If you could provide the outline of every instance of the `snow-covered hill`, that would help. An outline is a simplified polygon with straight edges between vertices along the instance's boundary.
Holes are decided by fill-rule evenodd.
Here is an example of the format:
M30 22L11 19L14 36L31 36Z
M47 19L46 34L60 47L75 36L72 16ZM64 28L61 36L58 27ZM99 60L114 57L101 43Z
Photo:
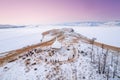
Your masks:
M87 21L73 22L69 22L58 24L52 24L52 26L79 26L83 27L84 25L84 27L88 26L93 27L101 27L101 26L114 27L115 26L120 27L120 20L115 20L117 21Z
M27 26L20 25L22 26L18 25L20 26L14 25L0 25L0 29L4 29L13 28L23 28Z
M76 33L73 29L69 28L64 28L62 29L55 29L47 31L42 33L43 36L40 44L38 44L24 48L12 51L7 53L7 55L5 56L0 57L0 80L120 80L120 52L119 54L120 48L119 48L96 42L93 40L87 38L80 34Z

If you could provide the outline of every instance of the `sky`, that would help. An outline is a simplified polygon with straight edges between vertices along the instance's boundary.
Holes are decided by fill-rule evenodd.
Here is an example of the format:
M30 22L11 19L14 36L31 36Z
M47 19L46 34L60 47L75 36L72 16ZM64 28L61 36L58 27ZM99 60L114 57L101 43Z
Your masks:
M112 20L119 20L120 18L120 0L0 0L0 24L45 24L54 23L69 22L84 21L97 20L95 21Z

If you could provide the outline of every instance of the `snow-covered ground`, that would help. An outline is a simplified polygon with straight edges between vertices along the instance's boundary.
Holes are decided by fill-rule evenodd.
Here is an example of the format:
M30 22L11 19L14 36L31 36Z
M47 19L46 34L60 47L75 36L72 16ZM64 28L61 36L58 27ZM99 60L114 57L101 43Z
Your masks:
M26 28L28 29L24 28L19 28L21 29L0 29L0 52L3 52L12 50L20 48L33 44L40 42L41 36L41 31L37 30L38 29Z
M93 39L91 38L95 38L98 40L95 40L106 44L107 44L115 46L120 47L120 34L119 36L120 32L120 27L85 27L75 28L74 26L75 31L87 37Z
M56 39L53 44L44 46L45 47L38 47L31 50L27 52L22 53L21 56L19 53L18 56L14 59L9 60L2 66L0 66L0 80L120 80L120 56L117 51L113 51L108 49L106 49L93 45L86 43L86 42L85 38L83 42L82 37L82 36L74 32L73 31L72 29L68 29L68 31L66 31L62 29L63 30L58 30L56 34L53 34L56 32L51 31L50 33L45 35L46 37L46 35L52 38L50 39L53 39L54 38L50 36L54 36L57 38ZM57 36L62 32L63 39L59 38L62 36ZM76 39L80 41L77 42L72 42ZM46 38L42 40L48 39L45 37L42 38Z
M105 43L111 45L115 46L120 47L120 34L119 36L120 32L118 31L120 31L120 27L107 27L103 25L100 27L90 27L90 26L88 27L84 26L85 27L73 26L53 26L50 25L46 26L42 26L36 27L32 26L28 27L30 26L23 28L16 28L0 29L0 53L3 52L4 52L17 49L30 45L35 44L40 42L42 36L41 35L42 32L52 29L56 28L57 29L65 27L68 28L72 28L77 32L89 38L96 38L97 40L97 41Z

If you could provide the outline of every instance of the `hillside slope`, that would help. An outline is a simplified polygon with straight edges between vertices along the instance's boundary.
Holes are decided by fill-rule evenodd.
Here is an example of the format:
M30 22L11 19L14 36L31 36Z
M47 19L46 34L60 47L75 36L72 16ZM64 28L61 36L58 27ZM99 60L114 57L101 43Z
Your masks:
M42 33L43 37L40 43L35 45L30 46L20 49L4 53L7 55L0 57L0 80L120 80L120 58L119 60L120 52L119 54L120 48L112 46L107 45L102 43L96 42L93 40L87 38L80 34L76 33L73 29L68 28L65 28L61 29L55 29L47 31Z

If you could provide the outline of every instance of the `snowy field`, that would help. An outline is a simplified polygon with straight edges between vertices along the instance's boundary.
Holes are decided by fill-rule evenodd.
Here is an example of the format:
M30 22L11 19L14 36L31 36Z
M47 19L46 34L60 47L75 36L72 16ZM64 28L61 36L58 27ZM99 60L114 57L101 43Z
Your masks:
M0 29L0 53L3 52L4 52L17 49L30 45L35 44L40 42L42 36L41 33L48 30L52 29L63 28L72 28L77 32L87 37L92 39L93 38L97 38L96 42L97 41L102 42L107 44L115 46L120 47L120 27L103 27L105 26L97 27L83 27L73 26L75 27L71 26L47 26L31 27L27 26L29 27L21 28L16 28L4 29Z
M49 39L48 38L48 37L52 39L58 36L56 40L53 44L47 45L44 47L39 47L32 49L29 51L20 53L20 54L14 53L18 55L16 56L12 55L12 58L7 56L0 60L1 63L3 59L4 60L2 64L3 64L0 68L0 80L120 80L120 56L118 52L119 51L112 51L108 49L98 47L98 46L86 43L86 39L83 39L81 42L82 37L79 39L79 34L75 33L72 29L63 29L61 30L56 30L51 31L50 32L50 33L45 35L42 40L43 42ZM79 40L79 41L74 42L75 39ZM66 38L61 38L63 36ZM61 34L59 37L58 34ZM38 31L40 31L39 28ZM63 32L63 34L60 33ZM61 42L59 41L60 39L61 41ZM42 32L42 27L41 30ZM50 43L52 42L47 42ZM54 32L55 31L55 35Z

